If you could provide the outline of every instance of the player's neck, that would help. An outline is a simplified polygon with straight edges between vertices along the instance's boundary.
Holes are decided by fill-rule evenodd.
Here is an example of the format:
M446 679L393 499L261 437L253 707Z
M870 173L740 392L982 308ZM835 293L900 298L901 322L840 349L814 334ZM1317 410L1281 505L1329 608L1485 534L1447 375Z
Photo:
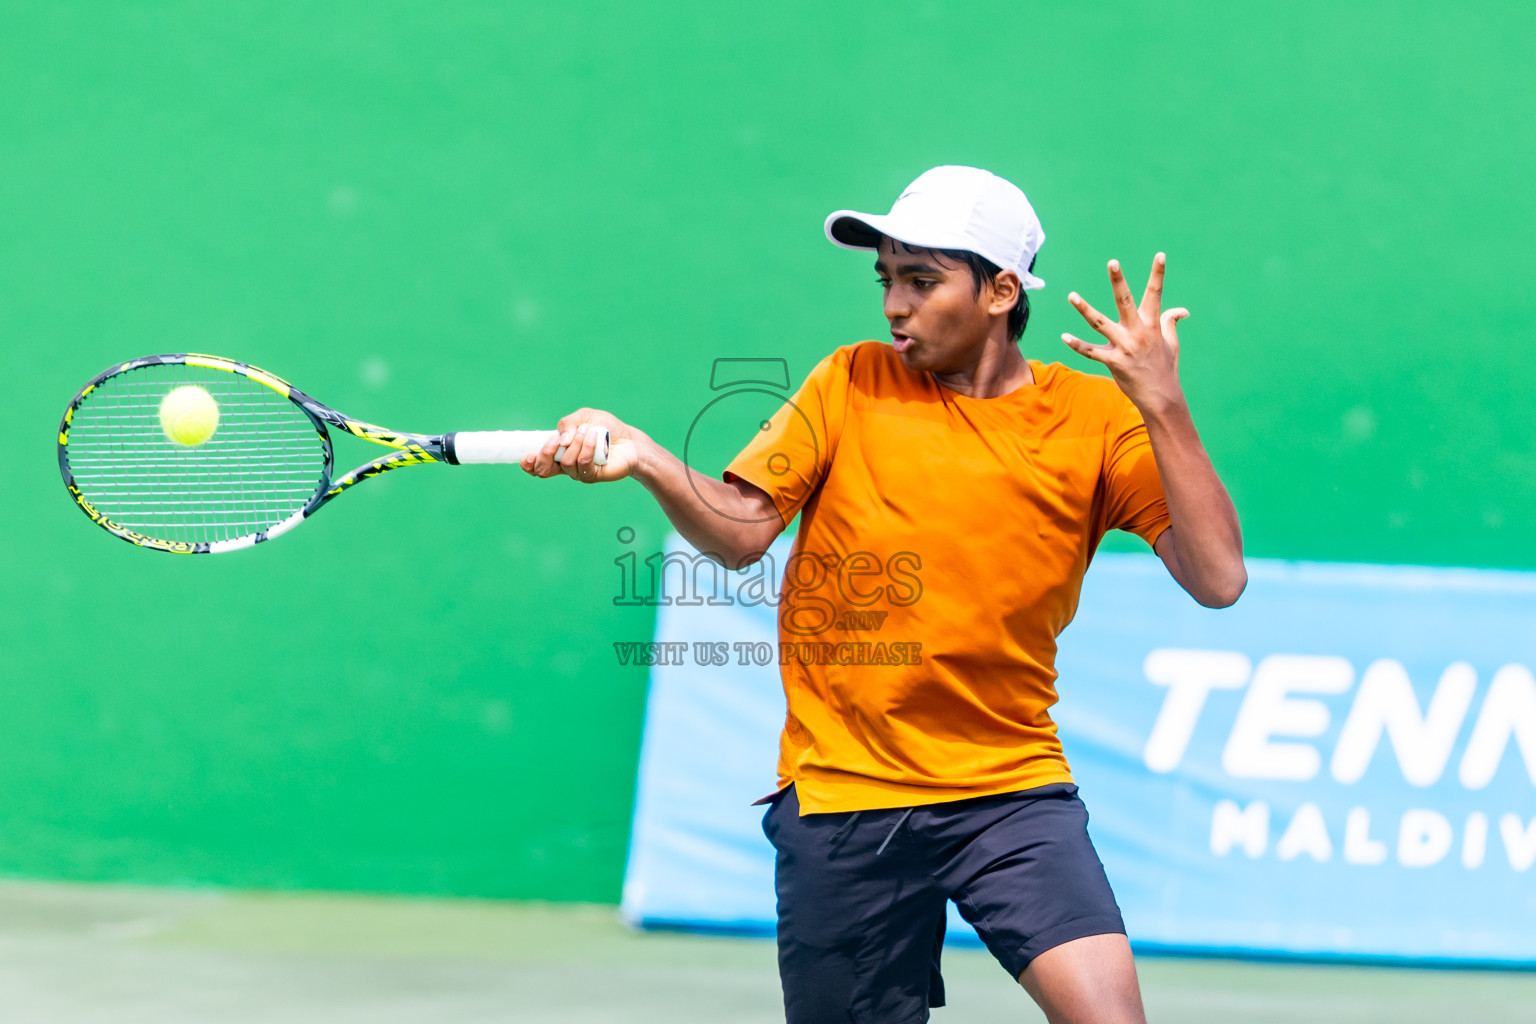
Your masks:
M1003 396L1035 382L1031 366L1015 342L992 335L979 347L971 360L963 367L947 372L933 371L933 377L943 387L974 399L989 399Z

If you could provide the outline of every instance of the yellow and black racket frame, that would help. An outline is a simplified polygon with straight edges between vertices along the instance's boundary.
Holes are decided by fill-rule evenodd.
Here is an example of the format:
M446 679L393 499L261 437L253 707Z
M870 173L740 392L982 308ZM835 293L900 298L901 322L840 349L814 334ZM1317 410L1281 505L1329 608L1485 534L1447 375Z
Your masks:
M397 432L349 417L320 403L276 375L239 361L197 353L180 353L141 357L109 367L84 386L70 403L61 420L57 441L58 461L64 484L82 512L101 528L130 543L147 549L186 554L218 553L258 544L286 532L361 480L405 466L442 462L454 464L453 435L427 435ZM212 369L239 375L268 387L297 405L312 422L323 449L323 467L313 496L288 518L266 529L239 538L217 541L187 542L151 537L119 524L91 504L77 486L69 461L68 445L71 422L82 403L107 380L146 366L177 364ZM333 480L334 458L328 426L393 450Z

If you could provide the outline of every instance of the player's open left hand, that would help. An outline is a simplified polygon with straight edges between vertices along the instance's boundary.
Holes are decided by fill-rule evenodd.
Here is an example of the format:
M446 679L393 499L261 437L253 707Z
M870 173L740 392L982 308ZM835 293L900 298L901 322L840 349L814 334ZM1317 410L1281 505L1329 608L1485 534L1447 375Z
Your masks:
M564 475L585 483L610 482L630 476L638 461L637 440L645 436L608 412L583 407L561 418L554 434L541 450L525 457L521 464L526 473L543 478ZM597 465L595 461L596 447L602 428L606 428L610 437L606 464ZM562 446L565 450L563 457L557 459L557 453Z
M1095 309L1075 291L1067 298L1093 329L1107 341L1103 344L1091 344L1070 334L1062 334L1063 341L1077 353L1107 366L1123 392L1146 414L1161 411L1184 402L1178 378L1179 343L1175 324L1190 313L1183 307L1162 311L1161 306L1166 257L1158 252L1139 308L1135 303L1118 261L1110 261L1108 269L1120 322L1116 323Z

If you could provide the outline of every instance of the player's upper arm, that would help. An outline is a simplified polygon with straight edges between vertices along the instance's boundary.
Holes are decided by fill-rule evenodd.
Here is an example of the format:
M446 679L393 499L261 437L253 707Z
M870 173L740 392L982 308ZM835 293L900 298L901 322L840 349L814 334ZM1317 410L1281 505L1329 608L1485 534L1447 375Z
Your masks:
M748 481L767 496L778 513L780 529L794 518L819 487L828 470L839 438L850 387L851 347L835 351L816 366L792 398L786 401L727 467L723 476L727 482Z
M1106 441L1104 474L1106 493L1105 517L1107 529L1120 529L1137 534L1156 550L1161 537L1167 533L1171 522L1153 450L1142 418L1128 399L1119 396L1123 404L1116 419L1111 423Z
M738 564L733 568L741 568L757 562L787 526L771 496L764 490L746 479L726 472L726 484L736 491L740 499Z
M1163 530L1154 541L1153 546L1154 551L1163 563L1172 577L1183 586L1185 585L1179 561L1176 538L1173 529L1170 527Z

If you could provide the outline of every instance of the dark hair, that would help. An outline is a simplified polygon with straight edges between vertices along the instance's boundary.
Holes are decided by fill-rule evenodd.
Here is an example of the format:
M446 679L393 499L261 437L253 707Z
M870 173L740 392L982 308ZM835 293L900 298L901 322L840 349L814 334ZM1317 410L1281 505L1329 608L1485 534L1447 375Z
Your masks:
M975 291L979 295L983 284L993 282L1003 270L985 257L971 251L952 249L928 249L933 252L968 267L972 275ZM1010 340L1017 342L1026 329L1030 313L1028 292L1021 288L1018 300L1008 313L1007 328ZM900 242L901 246L909 253L926 251L919 247ZM1032 259L1027 271L1032 272L1036 259Z

